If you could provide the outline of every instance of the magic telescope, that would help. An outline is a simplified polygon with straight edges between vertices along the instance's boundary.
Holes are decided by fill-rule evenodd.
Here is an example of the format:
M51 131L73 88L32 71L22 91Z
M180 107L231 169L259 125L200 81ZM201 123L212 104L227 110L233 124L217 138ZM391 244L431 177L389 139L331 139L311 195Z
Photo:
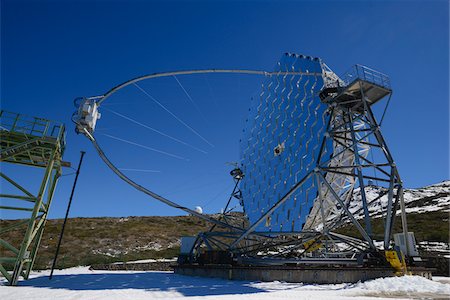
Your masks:
M412 234L408 232L404 207L402 182L393 158L383 137L379 124L371 107L384 98L390 98L392 91L387 75L358 64L339 77L319 58L286 53L272 71L208 69L157 73L134 78L117 86L100 96L76 99L77 110L73 116L77 131L89 139L106 165L123 180L136 189L161 202L212 223L214 227L194 238L182 240L182 251L179 261L180 265L231 264L250 266L273 265L334 265L351 266L385 265L394 267L398 272L405 272L404 253L409 259L417 255ZM162 196L130 179L113 164L95 138L95 127L100 118L101 106L115 93L129 85L137 85L140 81L171 76L184 76L210 73L247 74L262 76L260 97L251 101L249 113L240 141L240 161L231 174L235 183L230 199L237 198L243 207L245 223L231 222L234 217L227 209L218 217L203 214ZM388 198L383 214L383 235L374 237L370 210L381 201L381 197ZM392 243L394 221L399 207L403 230L401 236L403 243ZM387 191L374 200L366 194L366 185L380 183ZM344 226L356 228L359 237L345 235L338 230Z

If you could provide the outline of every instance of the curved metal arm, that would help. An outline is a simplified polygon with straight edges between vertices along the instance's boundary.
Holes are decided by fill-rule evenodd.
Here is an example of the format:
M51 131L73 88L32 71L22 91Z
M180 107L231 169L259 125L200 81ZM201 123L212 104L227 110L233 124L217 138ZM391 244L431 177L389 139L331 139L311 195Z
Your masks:
M108 98L113 94L119 90L131 84L144 80L148 79L164 77L182 75L200 74L219 73L232 73L237 74L260 75L268 76L279 75L298 75L321 76L323 73L301 72L288 72L284 71L276 72L270 72L258 70L249 70L227 69L205 69L201 70L195 70L173 71L157 73L150 74L137 77L133 79L127 81L114 87L107 92L103 96L90 97L93 98L100 98L96 104L100 105Z
M97 108L109 97L119 90L127 86L143 80L157 78L180 75L219 73L247 74L252 75L277 76L295 75L310 76L321 76L323 73L303 72L293 72L285 71L269 72L257 70L218 69L205 69L201 70L193 70L175 71L149 74L134 78L116 86L111 89L103 95L86 98L94 102ZM244 229L230 225L210 217L206 215L200 214L195 211L171 201L149 190L138 184L129 178L118 169L115 166L107 157L97 142L93 135L93 127L90 133L86 128L86 125L80 124L79 119L78 121L73 119L72 121L77 125L79 133L82 133L89 138L99 155L109 168L124 181L138 190L150 196L155 199L175 208L182 210L190 214L217 225L243 232Z
M243 229L228 224L215 219L203 214L198 213L196 211L180 205L165 198L149 190L138 184L132 180L124 174L110 161L101 148L93 136L84 128L84 134L87 136L94 146L99 155L109 168L124 181L138 190L150 196L155 199L160 201L170 206L184 211L188 213L204 220L223 227L230 228L235 229L233 230L243 231Z

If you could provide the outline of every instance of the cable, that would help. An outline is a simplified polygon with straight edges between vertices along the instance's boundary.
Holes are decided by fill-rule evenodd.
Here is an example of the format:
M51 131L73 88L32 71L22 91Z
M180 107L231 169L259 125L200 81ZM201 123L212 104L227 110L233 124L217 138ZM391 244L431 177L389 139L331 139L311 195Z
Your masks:
M199 113L206 122L206 117L204 115L201 111L197 104L196 104L190 95L181 83L174 74L172 77L176 80L178 84L184 92L185 93L187 97L194 106Z
M150 147L137 143L130 141L117 137L107 134L102 133L102 135L106 136L113 139L126 143L140 147L145 149L159 153L172 157L183 160L185 160L189 161L189 159L167 152Z
M156 129L151 127L136 120L119 113L115 111L110 109L104 108L106 110L118 116L136 124L150 130L168 138L184 145L185 145L205 154L209 153L192 145L176 138L169 135Z
M138 85L135 83L133 83L139 90L152 100L167 112L171 115L178 121L188 129L212 147L214 147L215 146L211 143L205 138L197 132L197 131L187 124L172 112L157 100L147 92Z
M243 228L235 227L205 215L199 213L194 210L188 208L180 205L165 198L149 190L138 184L132 180L120 171L108 158L99 145L94 137L88 132L86 128L83 128L83 132L90 140L94 146L97 152L106 165L117 175L124 181L139 191L144 193L151 197L168 205L177 209L179 209L206 221L228 228L231 228L242 232Z

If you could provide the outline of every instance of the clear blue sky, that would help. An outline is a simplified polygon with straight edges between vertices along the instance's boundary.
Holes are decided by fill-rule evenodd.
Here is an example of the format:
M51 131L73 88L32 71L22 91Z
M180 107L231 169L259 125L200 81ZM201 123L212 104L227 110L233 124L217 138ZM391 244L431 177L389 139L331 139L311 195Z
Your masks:
M367 65L388 74L391 78L394 94L382 129L397 164L406 187L419 187L449 179L449 1L276 1L195 2L191 1L9 1L1 0L1 109L63 121L68 127L66 159L76 165L80 150L87 150L71 216L175 215L180 213L138 193L121 181L104 166L87 139L74 134L70 117L74 109L72 101L76 97L102 94L115 85L142 74L172 70L207 68L241 68L271 70L283 52L292 52L321 57L338 75L357 63ZM189 161L163 157L156 153L130 147L105 136L99 137L109 155L123 167L153 169L162 172L132 174L140 183L189 206L204 205L207 212L219 211L223 205L226 189L231 185L225 162L238 159L238 142L250 95L254 94L257 80L210 77L206 79L178 77L201 110L201 118L174 80L141 84L145 89L194 127L216 147L210 147L151 104L132 99L140 94L133 89L111 101L118 104L106 107L140 120L208 151L207 155L146 133L137 128L131 133L120 126L124 121L105 111L99 126L109 134L133 140L189 158ZM58 218L63 216L74 176L61 177L49 217Z

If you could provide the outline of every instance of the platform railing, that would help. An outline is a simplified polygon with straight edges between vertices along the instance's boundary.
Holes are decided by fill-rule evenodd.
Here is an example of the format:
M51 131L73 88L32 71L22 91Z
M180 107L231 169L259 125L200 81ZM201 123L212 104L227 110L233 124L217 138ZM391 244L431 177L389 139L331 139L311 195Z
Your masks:
M349 85L358 79L366 81L377 85L387 89L391 89L390 80L388 76L380 72L365 66L357 64L355 65L343 75L340 78L343 82L345 86Z
M10 132L14 132L21 133L27 136L38 137L49 137L54 138L58 141L64 146L65 142L65 131L64 124L57 122L41 118L29 116L21 114L0 110L0 129L5 130Z

